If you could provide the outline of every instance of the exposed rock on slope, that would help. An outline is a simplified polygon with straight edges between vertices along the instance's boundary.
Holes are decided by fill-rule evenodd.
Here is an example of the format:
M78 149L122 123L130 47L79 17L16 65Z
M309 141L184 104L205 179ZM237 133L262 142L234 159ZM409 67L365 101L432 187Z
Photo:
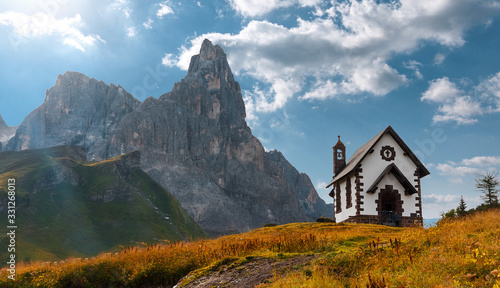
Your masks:
M141 103L120 86L108 85L101 81L97 81L77 72L67 72L58 77L55 86L48 90L43 104L29 114L23 121L16 133L7 146L7 150L37 149L59 145L79 145L86 148L88 155L97 155L99 160L106 159L118 155L120 151L109 146L109 139L116 126L125 115L129 113Z
M1 115L0 116L0 151L2 151L2 148L5 147L9 140L13 137L14 137L17 127L18 126L11 127L7 125Z
M111 86L106 88L103 83L75 73L68 73L59 77L55 87L48 91L46 102L23 121L16 135L9 143L9 149L21 149L25 147L44 147L63 143L83 145L87 149L89 158L96 154L97 159L104 159L118 154L122 147L124 151L140 150L142 154L141 167L171 192L194 219L209 233L213 235L247 231L269 222L282 223L313 220L320 215L328 216L332 212L318 196L308 176L300 173L277 151L266 153L259 140L253 136L245 120L245 109L239 85L235 80L222 49L205 40L198 55L192 57L188 73L184 79L174 85L174 89L157 99L150 97L141 104L120 87ZM82 111L75 103L87 99ZM44 126L36 123L45 121L51 123ZM107 104L98 105L98 101ZM88 124L82 125L81 120ZM29 128L38 125L36 129Z

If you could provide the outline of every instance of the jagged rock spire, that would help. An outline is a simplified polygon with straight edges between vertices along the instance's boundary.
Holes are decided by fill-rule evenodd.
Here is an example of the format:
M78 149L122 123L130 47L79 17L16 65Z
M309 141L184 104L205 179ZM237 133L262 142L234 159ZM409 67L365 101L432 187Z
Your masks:
M222 115L222 120L238 127L246 127L245 117L246 117L245 107L239 84L235 80L224 51L219 45L214 45L207 39L205 39L200 49L200 54L194 55L191 59L187 76L179 82L175 84L172 91L161 96L160 100L167 100L174 102L182 103L184 107L189 107L202 116L206 115L214 119L218 119Z

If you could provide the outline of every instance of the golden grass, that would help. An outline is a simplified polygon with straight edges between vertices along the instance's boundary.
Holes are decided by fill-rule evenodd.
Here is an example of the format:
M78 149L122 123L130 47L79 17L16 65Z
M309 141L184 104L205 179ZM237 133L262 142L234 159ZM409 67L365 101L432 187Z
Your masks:
M150 245L143 244L125 249L118 253L107 253L88 259L74 258L59 262L20 263L16 268L16 281L7 280L8 271L4 268L0 272L0 287L135 287L174 284L190 272L205 267L215 265L228 259L250 256L279 257L296 254L318 254L317 258L309 265L284 275L275 275L271 282L260 286L265 287L491 287L500 288L500 278L493 272L500 269L500 210L495 210L474 215L466 219L447 222L429 229L415 228L394 228L376 225L337 224L325 223L298 223L258 229L247 233L221 237L217 239Z
M263 285L259 287L491 287L500 288L500 278L498 272L500 265L500 210L492 210L462 219L440 223L439 226L428 229L403 229L396 240L392 240L388 245L377 243L355 250L350 253L342 253L330 252L313 262L308 269L311 272L297 271L284 277L278 275L267 285Z

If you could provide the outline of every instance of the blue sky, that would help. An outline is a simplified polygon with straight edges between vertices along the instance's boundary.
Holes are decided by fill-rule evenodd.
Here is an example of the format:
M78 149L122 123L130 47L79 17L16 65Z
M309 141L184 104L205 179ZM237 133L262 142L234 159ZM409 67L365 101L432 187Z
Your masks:
M116 0L112 1L22 0L0 3L0 31L3 40L0 44L0 113L10 126L18 125L27 114L43 102L46 90L54 85L57 75L69 71L77 71L107 83L120 84L141 101L150 96L156 97L171 90L174 84L185 76L190 57L198 52L202 39L207 38L224 48L236 79L240 82L247 109L247 120L253 132L268 150L279 149L297 169L309 175L322 198L331 203L324 187L332 177L332 147L340 134L350 156L358 148L390 124L432 173L422 180L424 218L438 217L440 212L456 207L462 194L470 209L481 203L480 193L475 190L474 179L487 171L500 171L500 1L452 0L348 1L291 0L150 1Z

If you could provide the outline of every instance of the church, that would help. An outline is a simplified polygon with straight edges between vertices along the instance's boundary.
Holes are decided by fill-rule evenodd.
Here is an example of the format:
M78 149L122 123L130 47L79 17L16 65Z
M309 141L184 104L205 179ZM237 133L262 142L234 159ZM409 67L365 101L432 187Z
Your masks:
M337 223L343 222L356 223L366 223L405 227L415 225L422 225L423 220L422 215L421 179L430 173L394 130L391 126L389 126L358 149L346 164L346 148L339 138L333 149L333 178L326 188L332 187L330 194L334 201L334 216Z

